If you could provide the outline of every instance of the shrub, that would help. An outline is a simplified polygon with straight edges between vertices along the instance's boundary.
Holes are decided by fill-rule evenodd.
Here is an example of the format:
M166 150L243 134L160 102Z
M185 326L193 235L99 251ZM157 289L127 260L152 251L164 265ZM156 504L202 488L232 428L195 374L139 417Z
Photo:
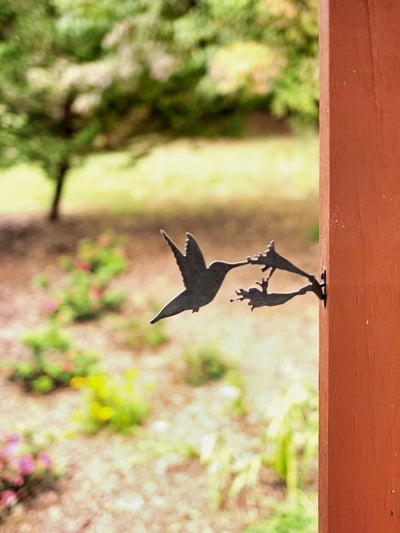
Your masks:
M121 433L128 433L136 426L141 424L149 410L149 406L143 395L136 385L138 374L137 369L129 369L125 373L121 381L104 374L93 375L86 378L76 377L71 380L71 387L84 389L86 393L86 412L77 412L75 418L81 422L83 431L89 434L94 434L102 428L107 427L113 431Z
M8 370L8 377L11 381L20 382L27 391L33 390L44 395L61 386L68 386L72 378L78 376L86 376L95 371L98 358L94 353L87 353L72 347L69 337L60 331L57 326L53 325L44 330L31 332L23 336L22 343L30 349L32 357L31 361L18 362L10 366Z
M316 462L318 446L318 395L315 391L299 384L294 384L288 390L286 394L273 400L268 408L267 415L269 421L266 433L267 448L265 456L266 461L285 482L289 492L304 487L314 466L316 470Z
M305 121L317 122L318 117L318 0L305 0L301 2L293 0L262 0L258 3L259 21L262 25L265 40L283 50L287 60L285 67L273 88L270 106L272 113L279 117L286 116L296 116Z
M40 358L41 354L46 351L54 351L65 352L71 348L71 342L69 337L54 325L53 325L43 330L27 332L22 338L22 344L29 348L35 358Z
M201 385L207 382L222 379L230 367L224 359L223 354L216 348L212 346L206 346L195 350L189 351L186 355L186 382L192 385L197 386Z
M69 322L73 321L94 319L100 316L104 311L111 310L118 310L125 300L125 295L119 291L114 290L108 287L108 282L103 281L95 275L89 272L75 270L71 272L66 284L55 299L48 302L47 311L51 317L57 317L62 322Z
M60 475L56 468L50 455L42 449L35 445L32 438L15 433L11 433L1 430L0 433L0 520L4 517L9 510L17 503L25 498L34 494L38 491L49 488Z
M107 282L119 274L126 270L126 265L125 252L122 246L122 239L110 231L102 233L94 242L88 239L83 239L78 243L77 258L75 264L75 268L95 273L101 280Z
M94 242L84 238L78 244L76 258L61 257L60 262L61 266L67 273L67 278L63 288L56 290L52 289L47 279L42 275L36 276L34 283L50 292L50 298L46 303L46 309L50 317L55 317L64 322L98 318L105 310L118 310L126 298L124 294L111 288L110 283L116 276L126 270L126 262L124 250L121 245L121 241L111 232L102 233Z

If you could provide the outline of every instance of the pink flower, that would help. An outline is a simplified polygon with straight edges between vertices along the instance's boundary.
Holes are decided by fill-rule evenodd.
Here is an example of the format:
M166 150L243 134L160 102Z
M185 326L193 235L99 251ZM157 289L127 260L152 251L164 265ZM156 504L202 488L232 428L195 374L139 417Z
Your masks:
M74 365L72 361L64 361L63 366L63 370L67 372L72 372L74 369Z
M24 480L22 476L18 474L12 478L12 483L17 487L22 487L24 484Z
M95 300L95 301L100 299L101 296L104 291L101 289L97 287L91 287L89 293L91 298Z
M19 457L19 471L21 475L26 476L32 474L35 468L35 465L33 457L29 454L24 454Z
M8 489L7 490L3 490L0 494L0 507L5 508L10 507L16 504L18 500L16 493L12 490Z
M14 475L12 472L5 470L7 471L3 471L1 475L2 480L9 483L13 483Z
M89 272L91 270L91 266L89 262L83 260L78 262L78 269L79 269L85 272Z
M52 460L50 456L46 453L44 452L40 452L38 455L38 459L45 467L50 469L52 466Z
M57 301L49 299L50 300L46 300L45 305L46 311L51 314L52 313L56 312L59 308L59 304Z
M10 456L14 455L18 450L20 446L20 444L18 441L14 440L9 440L9 441L6 446L5 450L7 455Z
M8 442L13 443L19 443L21 440L21 436L17 433L11 433L8 438Z

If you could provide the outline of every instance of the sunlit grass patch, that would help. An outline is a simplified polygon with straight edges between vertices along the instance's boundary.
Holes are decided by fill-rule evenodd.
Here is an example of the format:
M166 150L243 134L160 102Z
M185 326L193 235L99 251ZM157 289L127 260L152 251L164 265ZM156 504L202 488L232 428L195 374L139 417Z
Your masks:
M93 210L104 209L113 212L139 213L161 209L175 209L181 205L193 210L206 209L215 205L224 205L236 198L253 201L276 197L298 198L313 194L317 191L318 149L316 136L298 137L289 135L263 138L204 140L180 140L156 148L145 158L133 165L129 151L99 154L88 158L81 167L72 170L66 184L62 210L68 212L85 209ZM50 203L52 185L36 167L21 165L3 172L0 181L0 212L35 211L45 209Z
M9 213L17 213L31 211L44 210L49 207L53 185L50 180L47 180L38 166L34 165L22 165L22 164L6 170L0 170L0 214Z

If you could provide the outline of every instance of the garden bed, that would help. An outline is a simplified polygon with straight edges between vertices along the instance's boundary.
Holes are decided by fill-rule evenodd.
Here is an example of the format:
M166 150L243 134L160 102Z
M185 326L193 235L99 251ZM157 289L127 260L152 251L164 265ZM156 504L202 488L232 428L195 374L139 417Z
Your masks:
M244 302L229 303L236 288L252 286L261 274L256 266L230 273L214 303L195 314L187 313L162 322L166 338L158 347L145 339L137 344L128 342L134 320L146 326L158 309L181 289L181 278L173 256L158 232L161 227L183 248L185 231L193 233L204 250L207 262L216 259L235 261L260 251L274 237L279 251L306 270L317 273L317 246L311 242L308 232L315 218L312 201L276 205L266 213L260 208L255 212L239 208L235 217L227 209L207 217L181 214L164 221L162 216L77 216L68 218L56 226L48 226L38 218L10 216L1 224L2 276L0 282L0 308L2 360L14 362L27 360L28 354L18 338L28 329L43 327L46 323L45 294L30 283L34 276L42 272L56 284L62 275L57 260L60 254L71 254L82 237L94 238L106 227L125 235L128 269L115 280L115 287L126 294L127 299L120 313L105 313L96 320L68 324L64 327L78 344L87 350L98 352L105 371L119 376L132 367L139 370L139 383L145 387L150 410L143 423L130 434L114 434L106 428L91 436L81 433L73 414L82 407L82 391L65 388L44 396L25 392L4 377L0 391L0 427L17 431L27 427L39 435L50 436L49 452L66 473L55 487L17 505L0 526L1 533L103 532L112 533L201 532L236 533L268 512L268 498L283 499L284 487L276 474L262 466L254 486L246 486L237 494L229 493L232 468L236 458L250 457L259 452L258 441L265 428L265 411L273 397L295 381L305 381L315 385L317 373L317 326L318 304L312 294L299 297L281 308L250 311ZM211 381L195 388L185 380L185 358L189 349L206 345L219 348L242 375L246 415L233 405L232 386L227 380ZM215 477L212 457L207 460L206 446L211 446L225 466ZM283 275L277 281L283 291L298 285L298 279Z

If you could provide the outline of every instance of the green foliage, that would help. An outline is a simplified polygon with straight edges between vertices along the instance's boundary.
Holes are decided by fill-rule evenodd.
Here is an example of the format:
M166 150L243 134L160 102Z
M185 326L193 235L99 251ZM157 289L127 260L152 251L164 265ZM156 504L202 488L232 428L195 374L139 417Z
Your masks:
M43 274L37 274L33 279L33 286L37 287L38 288L47 289L49 286L49 281L47 277Z
M96 240L82 239L78 244L77 257L75 263L76 268L96 274L99 280L106 283L119 274L126 270L126 266L125 252L122 245L123 243L122 239L110 231L106 231L99 236Z
M302 492L298 492L285 501L275 503L272 505L271 514L268 518L258 525L252 525L246 528L243 533L317 533L318 526L317 523L317 499L315 494L309 495Z
M8 29L0 34L0 164L5 165L27 160L38 163L48 177L58 183L61 193L66 173L85 156L109 144L121 143L139 126L132 116L120 123L130 109L135 114L132 96L136 91L135 53L125 53L125 59L111 57L105 44L106 38L117 23L138 12L133 2L125 3L125 10L108 0L91 3L72 2L65 0L33 0L27 9L25 0L17 0L9 4L3 14L3 25ZM55 193L51 218L55 219L58 215L57 195ZM131 98L126 97L130 91Z
M50 455L41 447L36 444L33 435L21 435L17 433L10 433L0 430L0 521L4 518L11 508L19 502L32 497L36 493L41 490L45 490L53 486L55 481L60 477L60 473L57 469Z
M201 385L209 381L214 381L222 379L230 367L225 360L223 355L218 348L211 345L188 351L185 355L186 369L186 382L192 385L197 386Z
M284 480L289 493L296 491L296 489L305 487L311 472L316 470L316 462L318 446L318 396L316 392L299 384L294 384L288 390L286 394L273 400L267 409L268 425L265 437L267 446L265 457L266 462Z
M30 349L34 357L39 357L44 352L65 352L70 349L71 345L70 337L53 325L44 330L38 331L32 331L25 334L22 338L22 344Z
M141 350L147 347L151 348L155 348L164 344L168 341L168 337L165 331L163 323L156 323L155 325L151 325L147 322L140 320L130 320L127 325L126 342L129 347L135 350Z
M285 50L285 54L287 61L286 66L276 83L271 96L271 111L278 116L293 115L315 123L318 117L318 0L260 0L258 6L260 18L263 28L263 38L270 42L274 42L279 47Z
M41 375L35 379L29 379L29 378L25 381L27 390L29 388L41 394L46 394L52 391L56 386L56 381L48 375ZM62 376L63 371L63 367L62 369L61 364L57 369L57 371L51 373ZM32 376L35 375L35 368L32 368ZM16 367L16 373L18 377L18 369Z
M55 299L47 301L47 309L51 317L56 317L62 322L66 322L98 318L103 312L107 311L118 310L125 300L125 295L119 291L114 290L108 287L108 282L104 282L89 272L74 270L70 275L68 281Z
M138 371L133 368L125 372L122 380L115 379L106 374L93 375L86 378L75 377L71 382L71 387L84 389L86 401L86 412L78 411L75 415L75 419L80 422L85 433L93 434L106 427L115 432L122 433L130 433L134 427L141 424L149 410L149 406L137 384Z
M300 385L293 385L285 396L276 398L271 404L268 411L269 425L265 437L258 442L256 447L251 453L239 455L230 444L220 435L211 434L204 438L200 455L201 462L207 466L209 496L214 508L223 507L229 500L233 500L241 495L254 506L256 501L255 491L262 468L271 467L279 474L286 483L289 494L289 499L285 506L274 508L270 519L259 526L251 526L250 531L270 532L280 531L287 533L293 524L293 532L301 532L310 533L315 530L305 528L314 525L315 509L307 496L298 489L304 487L312 470L316 465L318 430L317 398L315 393Z
M101 235L94 242L87 239L79 241L77 255L74 259L63 257L60 262L68 276L64 286L57 292L52 290L48 282L41 277L36 277L36 283L52 293L52 298L47 301L46 308L50 317L54 317L64 322L97 318L106 310L118 310L126 298L124 294L111 288L110 284L113 278L126 269L126 262L124 252L119 239L109 232Z
M31 361L18 362L8 367L8 378L12 381L18 382L28 391L32 390L42 394L48 393L59 387L68 386L71 379L77 376L86 376L95 371L98 359L97 355L73 348L69 337L63 333L54 324L44 330L31 332L25 335L22 340L23 344L30 349L32 357Z
M190 28L199 27L195 21L202 20L202 31L197 34L208 52L205 67L205 74L198 84L197 91L216 110L218 103L217 95L224 96L225 106L234 105L245 110L257 107L268 108L279 117L297 117L303 120L315 123L318 117L318 0L243 0L239 2L207 0L192 9L179 22L180 27L186 28L186 35L190 35ZM195 38L186 40L195 48L197 43Z

